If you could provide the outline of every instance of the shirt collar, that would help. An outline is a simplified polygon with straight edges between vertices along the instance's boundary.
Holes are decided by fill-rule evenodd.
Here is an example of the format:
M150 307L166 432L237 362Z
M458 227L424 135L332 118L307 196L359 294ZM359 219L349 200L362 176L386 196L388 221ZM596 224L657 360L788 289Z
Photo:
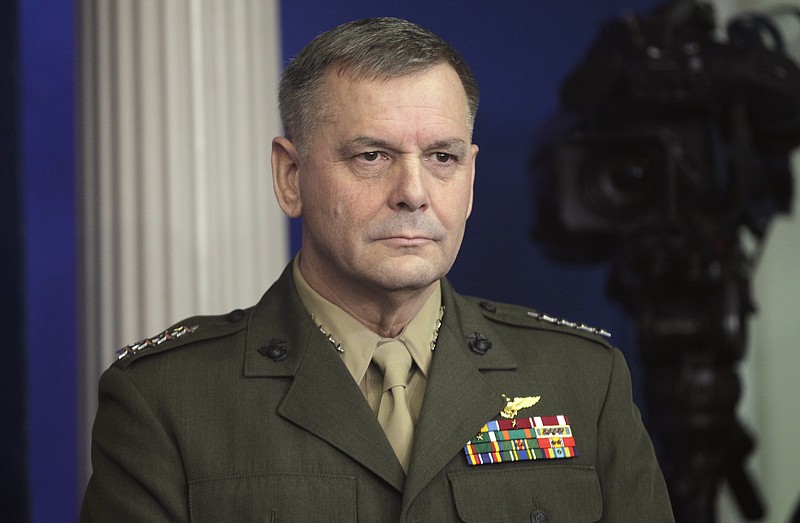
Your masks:
M340 344L343 350L341 354L342 359L354 379L360 383L367 371L378 343L387 340L370 330L342 309L319 294L307 282L299 269L299 255L293 261L293 277L301 300L316 324L327 334ZM398 337L407 347L414 361L427 378L432 358L432 344L435 340L437 324L439 320L441 303L441 286L437 280L434 291L419 311L404 329Z

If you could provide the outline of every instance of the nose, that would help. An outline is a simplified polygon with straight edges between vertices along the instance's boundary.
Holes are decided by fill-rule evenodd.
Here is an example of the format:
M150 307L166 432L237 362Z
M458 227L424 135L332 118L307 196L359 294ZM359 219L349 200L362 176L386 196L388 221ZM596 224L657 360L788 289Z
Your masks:
M402 162L398 162L397 169L392 178L394 184L392 188L392 193L390 199L390 204L394 209L405 210L412 212L426 209L429 204L429 194L427 185L426 174L420 163L420 159L407 159Z

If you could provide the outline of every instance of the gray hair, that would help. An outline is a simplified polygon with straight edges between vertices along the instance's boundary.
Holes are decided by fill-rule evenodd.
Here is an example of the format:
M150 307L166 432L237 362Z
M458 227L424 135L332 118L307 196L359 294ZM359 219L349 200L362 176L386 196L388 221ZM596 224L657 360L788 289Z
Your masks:
M322 91L327 73L334 68L338 74L357 80L392 79L423 71L442 63L450 64L458 75L465 90L468 104L468 127L472 129L478 106L478 88L470 69L457 52L444 40L426 29L405 20L394 18L369 18L343 24L316 37L297 54L288 66L281 80L279 95L280 114L286 137L292 140L302 153L307 152L308 143L316 123L325 119L326 106Z

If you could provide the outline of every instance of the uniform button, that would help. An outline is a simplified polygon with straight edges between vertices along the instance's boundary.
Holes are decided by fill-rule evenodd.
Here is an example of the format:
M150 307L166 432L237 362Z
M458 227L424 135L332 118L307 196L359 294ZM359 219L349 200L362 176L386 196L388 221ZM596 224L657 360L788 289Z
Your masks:
M244 315L244 311L241 309L236 309L232 311L227 315L227 321L231 323L235 323L243 319Z
M479 301L479 306L485 310L492 313L496 312L496 306L493 304L487 301L481 301L480 303Z
M545 511L537 510L530 514L530 523L548 523L549 519Z

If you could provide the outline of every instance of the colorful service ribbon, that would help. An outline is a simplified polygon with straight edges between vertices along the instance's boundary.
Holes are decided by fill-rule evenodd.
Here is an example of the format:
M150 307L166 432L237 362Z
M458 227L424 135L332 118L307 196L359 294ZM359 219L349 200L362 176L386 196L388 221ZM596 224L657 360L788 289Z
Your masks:
M570 425L566 416L549 416L494 420L487 423L463 448L469 465L479 465L491 463L544 459L558 459L574 457L578 455Z

